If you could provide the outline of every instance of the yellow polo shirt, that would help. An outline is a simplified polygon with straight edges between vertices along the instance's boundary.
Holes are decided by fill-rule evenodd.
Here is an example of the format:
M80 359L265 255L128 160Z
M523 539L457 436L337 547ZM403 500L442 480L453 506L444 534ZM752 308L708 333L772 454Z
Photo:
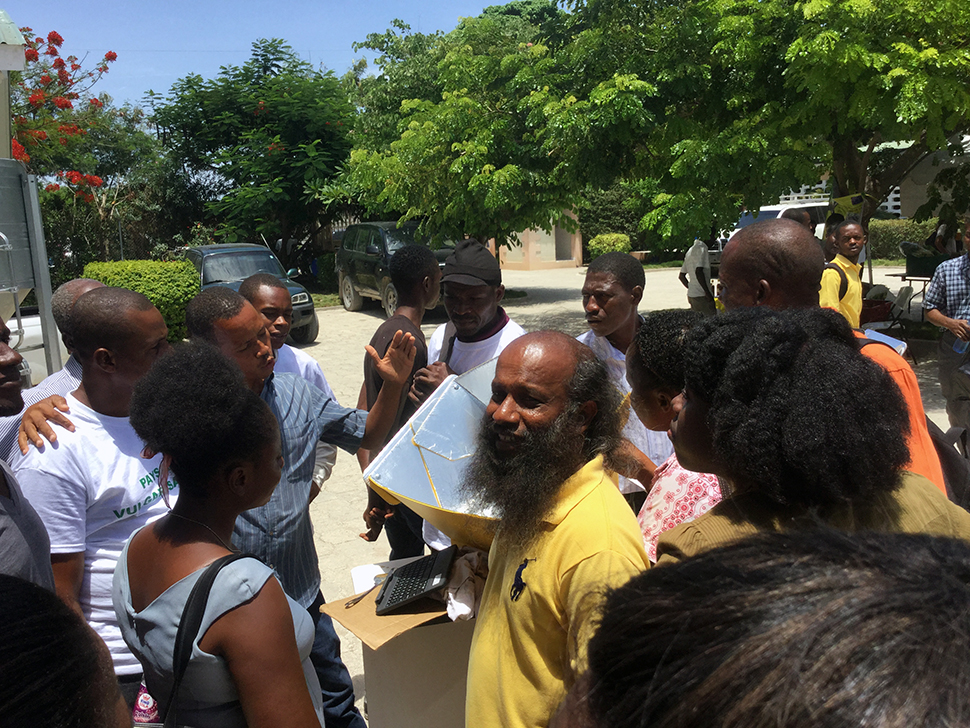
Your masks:
M837 271L828 268L823 271L819 296L819 306L836 310L845 318L853 328L859 328L862 308L862 285L860 275L861 265L853 263L842 255L838 253L831 263L842 269L846 276L847 282L847 288L845 296L840 299L839 294L841 283L841 279Z
M500 527L489 552L489 569L472 642L468 669L465 725L471 728L544 728L578 675L585 669L586 649L605 590L620 585L650 566L634 513L604 470L602 457L596 457L564 483L555 506L542 522L540 533L523 552L506 547Z

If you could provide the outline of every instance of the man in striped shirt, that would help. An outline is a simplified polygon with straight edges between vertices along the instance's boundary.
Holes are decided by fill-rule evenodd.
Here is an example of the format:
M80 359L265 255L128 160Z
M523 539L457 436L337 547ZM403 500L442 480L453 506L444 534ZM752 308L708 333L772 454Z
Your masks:
M215 287L202 292L188 304L185 321L191 338L209 341L238 363L249 386L268 404L280 423L285 471L268 504L245 512L238 517L232 542L243 551L255 554L276 571L285 592L308 610L316 625L316 636L310 656L322 685L326 726L364 728L364 722L354 705L354 696L349 674L339 657L339 641L329 617L318 612L324 600L320 590L320 573L309 514L309 504L317 440L333 444L353 454L361 447L376 448L383 443L397 413L399 399L410 374L415 354L414 338L403 333L395 337L382 360L368 347L384 385L371 412L341 407L320 390L292 373L273 373L275 361L267 328L259 312L241 295L227 288Z

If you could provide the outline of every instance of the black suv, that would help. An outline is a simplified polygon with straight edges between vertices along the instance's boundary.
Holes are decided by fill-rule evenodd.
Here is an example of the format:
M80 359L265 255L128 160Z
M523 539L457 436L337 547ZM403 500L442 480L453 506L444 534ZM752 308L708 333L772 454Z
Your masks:
M363 304L363 297L380 300L388 318L392 316L398 304L398 297L389 275L389 260L394 253L405 245L415 243L426 245L427 241L415 238L418 222L406 222L399 228L397 222L372 222L350 225L344 233L341 246L335 254L335 269L338 274L340 296L344 307L349 311L359 311ZM444 266L444 260L454 251L454 242L448 241L434 252L440 266Z
M272 251L263 246L248 244L217 244L190 248L185 251L185 258L193 264L200 275L202 289L217 285L238 291L243 280L257 273L269 273L280 279L289 290L293 307L293 318L290 336L295 342L302 344L312 343L318 335L319 325L312 299L306 289L288 277L297 271L284 272L283 267Z

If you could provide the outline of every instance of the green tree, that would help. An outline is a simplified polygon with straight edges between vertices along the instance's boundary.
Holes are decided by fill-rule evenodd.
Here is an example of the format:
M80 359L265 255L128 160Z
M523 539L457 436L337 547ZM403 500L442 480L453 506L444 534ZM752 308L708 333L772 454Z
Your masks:
M226 242L282 239L280 258L288 266L292 255L288 241L312 240L326 222L327 207L312 192L332 178L350 151L351 106L338 79L330 72L319 71L300 59L285 42L275 39L254 42L251 59L241 66L224 66L216 79L208 80L193 74L177 81L162 103L156 103L153 119L165 146L192 176L211 174L225 182L227 190L219 199L208 203L208 210L220 223L217 233Z
M536 226L549 230L554 223L572 224L565 212L573 209L586 182L573 172L575 150L548 131L567 116L574 100L563 97L564 80L548 47L542 43L539 29L519 14L490 13L481 17L463 20L455 30L439 38L418 62L424 70L423 96L402 101L395 129L399 136L387 147L361 145L353 151L347 177L371 211L399 211L407 218L421 219L423 230L434 237L456 237L466 234L495 239L500 245L515 240L517 232ZM636 80L621 79L607 92L626 99L646 85ZM404 76L407 70L386 59L381 72L390 79ZM433 83L428 82L427 63L439 56ZM398 62L402 67L414 64L411 58ZM430 90L440 87L440 97Z
M603 0L575 2L574 35L560 52L575 71L574 96L583 100L619 76L650 80L657 92L643 98L644 109L657 123L631 146L626 160L603 154L604 165L592 158L590 177L615 174L631 181L652 208L643 224L670 237L685 237L734 220L742 205L752 210L788 191L828 175L837 195L863 194L866 219L917 162L941 148L959 154L970 117L970 16L960 0L895 0L891 2L837 2L833 0L694 0L686 3Z

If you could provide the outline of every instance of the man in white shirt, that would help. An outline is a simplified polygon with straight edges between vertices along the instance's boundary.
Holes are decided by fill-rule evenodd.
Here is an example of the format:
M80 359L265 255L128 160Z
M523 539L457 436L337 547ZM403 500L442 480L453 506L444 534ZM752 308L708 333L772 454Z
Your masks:
M35 386L23 392L23 406L19 413L0 418L0 457L8 461L18 451L17 438L23 410L35 403L53 395L64 396L73 391L79 386L81 378L81 365L74 353L74 348L72 340L71 317L74 305L79 297L93 288L103 287L104 283L91 279L80 278L69 281L61 285L53 294L51 300L52 314L65 346L70 354L62 369L51 374Z
M687 253L678 278L688 290L688 302L691 309L712 316L716 311L714 296L710 288L711 272L709 251L706 243L697 238Z
M498 356L508 344L525 334L525 330L510 319L500 304L505 292L499 264L495 257L474 238L459 241L454 252L446 260L441 281L444 305L450 321L438 327L428 343L428 366L415 373L410 395L414 404L420 404L451 374L461 374ZM439 550L447 547L451 542L437 529L425 522L424 537L429 546Z
M42 450L32 449L12 463L24 494L41 517L50 537L55 591L71 607L82 615L107 644L125 697L131 704L141 679L142 667L123 642L113 609L111 593L113 570L127 538L137 529L167 512L158 482L161 456L142 458L143 444L128 422L128 408L133 387L157 358L169 351L168 330L160 313L143 295L119 288L103 287L88 291L77 300L73 316L75 353L82 365L82 380L77 390L67 396L73 430L58 428L56 440Z
M243 280L238 292L251 303L260 314L268 329L272 348L276 358L274 373L294 373L319 389L335 403L339 404L318 362L306 353L285 343L291 328L293 313L292 299L289 290L281 280L272 274L260 273ZM311 501L318 495L324 483L329 477L335 463L337 449L335 445L319 442L316 446L316 456L310 497Z
M591 330L576 339L590 347L607 368L611 381L623 397L621 418L624 423L622 433L625 440L620 458L625 466L619 480L620 489L638 512L657 465L664 462L674 452L667 434L648 430L631 410L629 400L631 388L626 378L626 352L633 341L642 320L637 309L642 298L645 280L642 264L627 253L612 252L597 257L589 265L582 292L585 316Z
M525 333L521 326L510 320L500 304L505 292L498 260L474 238L459 241L455 251L446 260L441 281L444 305L450 321L438 327L428 343L428 367L416 372L410 396L415 403L423 402L448 375L463 373L498 356L509 343Z

